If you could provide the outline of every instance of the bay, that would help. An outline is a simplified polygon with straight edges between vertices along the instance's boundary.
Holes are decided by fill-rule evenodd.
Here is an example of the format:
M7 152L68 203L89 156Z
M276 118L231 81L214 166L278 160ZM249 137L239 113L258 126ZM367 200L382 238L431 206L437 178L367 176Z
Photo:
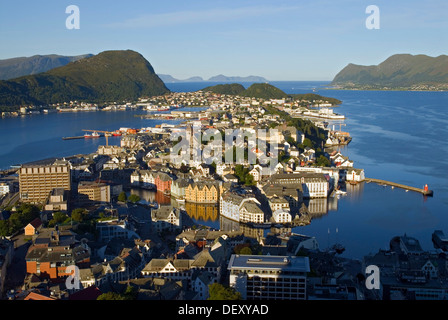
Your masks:
M343 257L362 258L365 254L387 248L392 237L405 234L418 238L424 250L432 250L431 233L438 228L448 234L448 183L446 163L448 156L448 92L370 91L352 91L325 89L328 82L282 81L269 82L288 93L315 93L339 99L344 103L334 111L346 115L344 131L348 131L354 140L340 151L354 161L355 167L364 169L367 177L383 179L421 188L426 183L434 192L434 197L425 198L421 194L377 185L364 183L348 190L347 196L341 198L326 213L316 216L308 226L296 227L291 231L317 237L321 249L338 242L346 247ZM114 130L124 127L144 127L153 126L168 121L141 119L134 116L142 111L59 113L0 119L0 168L6 168L12 165L53 157L59 157L94 152L100 144L105 144L104 138L63 141L61 137L83 135L83 129ZM170 90L178 92L199 90L216 83L166 83ZM196 209L194 217L200 223L218 228L220 223L215 214L204 214ZM108 143L119 145L120 138L110 138ZM251 83L241 83L247 88Z

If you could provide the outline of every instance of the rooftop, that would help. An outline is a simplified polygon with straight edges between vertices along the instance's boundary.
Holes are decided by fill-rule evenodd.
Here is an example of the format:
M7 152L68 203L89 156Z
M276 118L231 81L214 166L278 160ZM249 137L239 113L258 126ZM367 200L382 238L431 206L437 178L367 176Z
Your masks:
M296 272L310 272L310 268L309 261L308 257L281 256L259 255L238 255L232 254L229 264L229 269L250 270L257 269L274 270L278 270Z

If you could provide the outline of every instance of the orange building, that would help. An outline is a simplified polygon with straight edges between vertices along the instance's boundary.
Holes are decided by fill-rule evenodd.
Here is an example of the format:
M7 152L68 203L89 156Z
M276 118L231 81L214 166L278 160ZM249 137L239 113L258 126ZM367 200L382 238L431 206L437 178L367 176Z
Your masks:
M54 279L68 276L72 273L67 271L67 267L75 265L79 267L85 266L89 266L90 262L90 252L89 248L82 245L75 244L75 240L74 236L69 230L61 231L57 229L43 229L28 250L26 257L26 263L27 273L41 275Z
M38 218L36 218L25 227L24 230L25 236L32 236L36 234L38 232L42 225L42 221Z

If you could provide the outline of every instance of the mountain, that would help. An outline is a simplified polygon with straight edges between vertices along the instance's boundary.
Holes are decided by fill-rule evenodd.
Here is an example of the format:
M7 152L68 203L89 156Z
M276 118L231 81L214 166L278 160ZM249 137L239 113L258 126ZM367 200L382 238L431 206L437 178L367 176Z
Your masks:
M205 80L201 77L197 76L188 78L189 79L180 80L175 78L170 75L162 74L158 74L159 77L163 82L168 83L187 82L201 82Z
M214 86L210 86L203 89L202 91L210 91L217 94L238 95L240 95L246 90L245 87L240 84L236 83L231 83L233 84L219 84Z
M448 87L448 56L444 55L436 57L431 57L424 55L396 54L390 57L378 65L368 66L349 64L336 75L332 82L332 85L346 87L364 87L381 88L385 87L392 88L402 88L424 86L422 87L440 86L444 86Z
M138 97L160 95L170 92L162 80L156 75L152 66L142 55L134 51L127 50L125 51L106 51L94 56L72 62L64 66L50 70L46 72L22 77L6 81L0 81L0 106L15 106L25 104L43 105L53 103L75 100L95 102L110 101L136 100Z
M248 97L267 99L275 99L288 98L288 95L284 92L276 87L266 83L254 83L243 92L240 95Z
M22 57L0 60L0 80L5 80L17 78L23 76L36 74L48 71L54 68L60 67L68 64L68 63L93 56L92 54L88 54L76 56L68 56L56 55L35 55L31 57Z
M245 77L233 76L227 76L220 74L221 75L214 76L208 79L208 81L213 82L266 82L268 81L264 78L259 76L249 76Z
M166 83L189 82L225 82L223 83L230 82L268 82L265 78L257 76L251 76L243 77L235 76L227 77L229 76L220 75L214 76L206 80L199 76L189 77L191 78L181 80L175 78L170 75L164 74L158 74L159 77Z

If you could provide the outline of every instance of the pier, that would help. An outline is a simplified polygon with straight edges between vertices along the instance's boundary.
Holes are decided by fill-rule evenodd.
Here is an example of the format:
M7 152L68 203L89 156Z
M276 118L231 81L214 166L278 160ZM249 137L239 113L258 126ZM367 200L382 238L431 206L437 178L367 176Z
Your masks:
M371 178L366 178L363 180L367 183L373 182L382 185L387 185L403 189L410 191L418 192L426 196L433 196L433 191L428 189L426 184L425 188L418 188L405 185L392 182L384 180Z

